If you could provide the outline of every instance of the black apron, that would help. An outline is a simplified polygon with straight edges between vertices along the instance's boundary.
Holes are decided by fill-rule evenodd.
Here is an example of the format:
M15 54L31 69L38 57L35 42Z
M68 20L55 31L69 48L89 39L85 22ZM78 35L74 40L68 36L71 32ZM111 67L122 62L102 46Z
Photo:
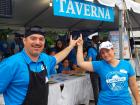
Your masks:
M29 73L29 78L30 76L29 80L29 84L26 96L24 101L22 105L47 105L48 101L48 88L49 90L48 85L48 83L46 83L46 77L47 73L46 66L45 67L44 62L42 62L44 68L45 69L39 72L35 72L31 71L30 66L29 68L29 64L27 64Z

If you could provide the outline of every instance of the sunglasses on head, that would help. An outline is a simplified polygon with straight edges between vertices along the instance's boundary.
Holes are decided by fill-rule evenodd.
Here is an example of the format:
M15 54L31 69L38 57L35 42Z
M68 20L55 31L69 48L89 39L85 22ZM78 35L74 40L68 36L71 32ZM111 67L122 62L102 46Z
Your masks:
M35 27L34 27L29 30L32 32L38 32L45 33L45 30L41 28Z

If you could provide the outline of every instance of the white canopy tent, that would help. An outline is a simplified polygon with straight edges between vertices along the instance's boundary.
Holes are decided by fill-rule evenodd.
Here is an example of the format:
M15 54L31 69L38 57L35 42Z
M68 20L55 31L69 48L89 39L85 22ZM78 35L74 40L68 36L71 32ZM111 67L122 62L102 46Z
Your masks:
M97 0L100 4L112 7L115 7L115 5L119 7L119 9L123 9L123 3L121 2L125 2L126 4L127 9L131 10L131 8L134 12L139 13L140 13L140 9L139 6L140 8L140 3L138 3L132 0ZM85 1L93 2L93 0L87 0Z

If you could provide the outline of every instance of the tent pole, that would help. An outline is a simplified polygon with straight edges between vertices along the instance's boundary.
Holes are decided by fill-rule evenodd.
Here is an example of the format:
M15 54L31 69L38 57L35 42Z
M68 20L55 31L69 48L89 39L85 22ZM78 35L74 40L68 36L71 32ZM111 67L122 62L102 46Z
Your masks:
M119 56L121 56L118 58L123 59L123 53L122 55L123 49L122 39L123 29L123 24L122 26L123 22L122 20L123 14L122 10L119 10L119 35L120 33L119 38L119 46L120 52Z
M120 38L119 36L120 47L119 45L120 49L120 59L130 59L130 54L131 56L130 52L131 54L130 48L130 44L127 30L126 29L126 13L125 13L127 9L125 4L125 0L122 0L122 10L119 10L119 30Z

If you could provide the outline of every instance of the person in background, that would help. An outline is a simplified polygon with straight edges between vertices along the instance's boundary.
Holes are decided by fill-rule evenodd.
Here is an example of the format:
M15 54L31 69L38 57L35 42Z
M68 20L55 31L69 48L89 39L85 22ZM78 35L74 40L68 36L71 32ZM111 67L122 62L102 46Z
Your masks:
M99 37L98 33L97 32L91 35L93 37L91 38L92 40L91 44L92 42L92 46L88 48L88 53L89 61L94 61L99 60L98 54L99 44L100 44Z
M87 50L86 47L83 51L83 53L84 61L88 61L89 59L87 54Z
M63 41L60 39L59 38L56 42L55 47L56 51L58 52L62 51L65 47Z
M130 93L128 87L130 87L132 94L133 95L136 102L136 105L140 105L140 97L137 84L136 82L136 78L135 73L131 65L128 61L123 60L119 60L115 59L115 57L113 45L111 42L107 41L101 43L99 47L100 56L102 57L102 60L98 61L84 61L83 54L83 44L82 35L81 35L78 40L77 45L78 45L77 58L77 62L80 67L91 72L95 72L98 73L99 76L101 81L101 89L99 94L98 101L97 105L132 105L132 101Z
M69 63L69 61L66 57L62 62L62 66L59 67L58 72L58 73L62 73L66 74L70 72L71 70Z
M57 52L54 48L50 48L48 51L48 55L53 56L55 56ZM56 64L53 71L52 69L50 72L51 76L55 74L57 74L58 64Z
M130 46L132 54L134 54L135 50L134 52L135 49L134 48L135 42L133 37L132 36L129 40L130 44Z
M72 66L72 70L76 71L74 72L77 73L85 73L85 70L84 70L77 65L77 61L75 65L75 62ZM84 49L83 54L84 60L87 61L88 61L87 51L88 50Z
M49 48L48 51L49 49L48 53L49 55L54 56L55 56L57 52L55 48Z
M57 41L56 39L55 48L56 52L58 52L62 51L65 47L64 43L63 43L62 39L58 39ZM59 71L61 67L62 69L62 62L60 62L56 65L57 69L57 73L61 73L61 71Z
M92 40L92 48L91 46L88 50L88 57L89 61L96 61L100 60L99 51L98 52L99 46L99 36L97 31L96 33L95 33L91 35L90 36ZM95 103L95 105L97 105L98 96L100 88L100 82L98 74L95 72L90 72L90 77L92 85L94 97Z
M51 70L54 70L55 65L62 61L69 53L77 43L77 40L73 40L71 36L70 41L70 42L68 46L59 53L58 53L54 56L50 56L45 53L42 52L44 48L45 40L45 32L43 28L38 26L34 26L26 30L25 35L23 39L24 47L22 51L4 60L0 63L0 94L3 94L5 102L5 105L47 105L48 97L48 78L50 78L51 72Z
M2 59L6 58L10 56L10 50L8 44L7 39L8 38L4 37L0 40L0 51L2 55Z
M71 69L72 67L72 71L73 69L75 73L85 73L85 70L84 70L77 65L77 61L76 63L73 63ZM87 61L88 61L87 51L88 50L84 49L83 54L84 60Z

